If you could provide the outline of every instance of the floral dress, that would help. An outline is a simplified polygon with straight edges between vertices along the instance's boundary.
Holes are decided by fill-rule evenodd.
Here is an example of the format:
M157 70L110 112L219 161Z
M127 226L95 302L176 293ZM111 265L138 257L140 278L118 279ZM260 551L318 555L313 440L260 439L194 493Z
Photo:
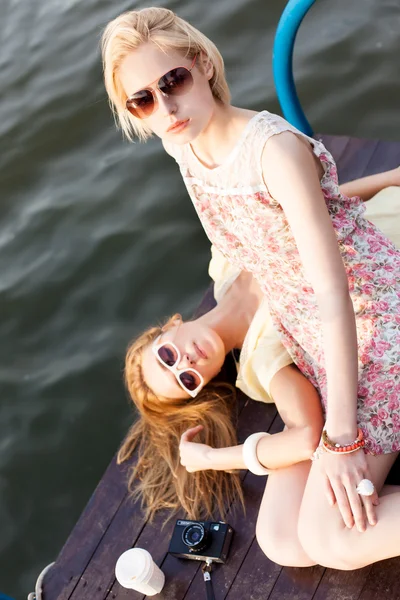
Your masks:
M319 391L323 406L326 412L327 388L321 324L314 291L306 276L293 235L281 206L271 197L263 180L261 161L264 145L270 137L287 130L307 138L324 168L321 187L337 238L347 275L357 325L359 378L357 411L358 423L365 435L367 452L374 454L388 453L400 450L400 252L388 238L364 216L365 205L359 197L348 198L340 193L335 162L321 142L307 137L278 116L263 110L250 119L235 147L223 164L214 169L208 169L197 159L189 144L167 146L167 150L175 157L192 201L209 239L232 264L253 274L267 298L272 319L283 344L298 367Z

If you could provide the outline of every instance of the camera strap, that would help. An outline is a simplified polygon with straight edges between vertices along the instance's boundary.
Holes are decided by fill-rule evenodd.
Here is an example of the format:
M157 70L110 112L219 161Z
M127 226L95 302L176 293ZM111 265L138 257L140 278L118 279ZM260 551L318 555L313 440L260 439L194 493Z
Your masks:
M213 589L211 577L211 572L212 566L211 568L212 560L208 558L202 568L205 584L206 590L207 600L215 600L214 590Z

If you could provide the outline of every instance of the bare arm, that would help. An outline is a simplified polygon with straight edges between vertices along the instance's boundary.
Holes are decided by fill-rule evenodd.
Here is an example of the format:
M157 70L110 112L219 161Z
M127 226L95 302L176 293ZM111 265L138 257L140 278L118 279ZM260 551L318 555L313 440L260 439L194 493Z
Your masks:
M321 435L323 420L320 400L317 392L313 385L300 372L295 365L290 365L279 370L272 379L270 389L277 406L278 411L286 426L284 431L262 438L257 445L257 456L261 463L270 470L285 467L309 459L317 446ZM209 454L210 468L218 470L246 469L242 456L242 445L219 449L210 449Z
M270 139L266 144L263 163L264 176L270 192L283 208L295 239L306 276L313 288L322 326L324 362L327 376L327 411L326 430L334 442L347 444L356 438L357 428L358 350L355 316L352 302L349 292L347 277L332 224L320 186L318 166L308 142L289 132L285 132ZM368 478L369 470L365 454L361 451L337 456L324 452L320 458L319 473L321 485L325 482L325 494L330 501L335 497L345 524L350 527L356 522L359 532L364 530L364 520L362 504L355 490L361 478ZM368 512L370 523L375 521L375 510L370 497L368 501Z
M395 168L395 169L376 174L351 181L341 185L340 190L342 194L348 197L359 196L365 201L369 200L376 194L383 189L387 187L400 185L400 167Z
M347 277L332 224L320 186L318 167L309 143L290 132L285 132L268 139L263 154L263 171L265 180L270 193L283 208L296 243L306 276L314 291L322 327L324 352L328 391L328 409L327 422L329 435L338 442L355 439L357 432L356 408L358 377L358 352L354 310L349 292Z

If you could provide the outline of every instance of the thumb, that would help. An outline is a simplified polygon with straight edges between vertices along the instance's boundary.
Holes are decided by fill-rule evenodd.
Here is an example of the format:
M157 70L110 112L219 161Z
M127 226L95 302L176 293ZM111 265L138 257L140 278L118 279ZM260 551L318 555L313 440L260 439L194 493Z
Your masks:
M196 426L191 428L187 430L182 434L181 441L190 441L205 427L202 425L198 425Z

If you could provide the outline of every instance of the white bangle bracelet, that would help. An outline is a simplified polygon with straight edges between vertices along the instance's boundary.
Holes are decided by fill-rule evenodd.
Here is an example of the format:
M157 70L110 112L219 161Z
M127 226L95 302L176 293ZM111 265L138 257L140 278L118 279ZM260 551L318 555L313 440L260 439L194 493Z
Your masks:
M242 452L243 460L248 470L254 474L260 476L269 474L270 471L261 464L257 457L257 445L259 441L262 437L266 436L271 435L265 432L259 432L251 435L244 441Z

